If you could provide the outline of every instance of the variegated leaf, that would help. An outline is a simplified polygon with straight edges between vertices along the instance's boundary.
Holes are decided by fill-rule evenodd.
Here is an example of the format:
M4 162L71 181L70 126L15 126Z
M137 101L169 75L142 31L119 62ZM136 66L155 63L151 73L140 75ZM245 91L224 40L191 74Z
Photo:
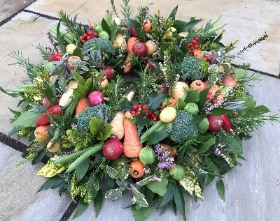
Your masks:
M66 169L70 165L68 164L54 164L54 158L50 158L46 165L37 172L37 175L45 177L52 177L60 173Z
M145 196L140 192L138 190L135 186L131 184L130 186L133 193L133 197L132 201L136 203L142 207L148 207L149 205L146 199L145 200Z
M199 185L196 177L194 173L190 168L186 168L186 175L183 179L179 180L180 185L188 192L192 195L193 195L193 193L198 197L202 199L205 198L202 195L202 191Z
M111 200L115 200L119 197L121 196L122 192L120 188L115 188L117 189L111 189L106 192L105 197L106 199Z
M112 167L111 167L107 165L106 166L106 171L110 178L115 179L118 177L118 171Z
M153 180L154 180L153 177L154 176L150 176L148 177L147 177L135 183L137 187L138 186L141 187L146 185Z

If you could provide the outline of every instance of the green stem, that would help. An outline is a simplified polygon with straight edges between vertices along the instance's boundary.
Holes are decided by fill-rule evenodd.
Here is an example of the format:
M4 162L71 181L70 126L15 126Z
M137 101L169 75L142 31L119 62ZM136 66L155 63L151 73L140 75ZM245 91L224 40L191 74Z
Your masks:
M148 141L149 137L155 132L160 131L165 129L167 125L165 124L162 125L158 127L160 128L157 129L151 134L145 138L140 140L140 143L144 143L144 142Z
M84 160L88 158L92 155L96 153L101 150L103 146L103 142L99 144L94 146L95 147L92 147L88 150L85 152L73 162L70 165L66 171L66 173L69 173L76 169Z
M73 159L78 157L84 153L92 147L90 147L85 149L84 149L66 156L55 160L54 163L55 164L62 164L67 162Z
M146 139L153 133L157 130L163 125L165 125L167 124L161 121L159 121L156 123L145 132L144 132L140 138L141 140L145 140Z

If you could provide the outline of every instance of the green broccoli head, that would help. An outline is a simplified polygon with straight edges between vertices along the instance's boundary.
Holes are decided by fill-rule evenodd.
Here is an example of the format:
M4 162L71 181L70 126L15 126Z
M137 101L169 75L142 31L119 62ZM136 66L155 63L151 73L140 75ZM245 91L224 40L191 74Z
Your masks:
M193 116L188 113L182 110L178 110L177 113L176 117L172 123L169 126L170 133L170 137L174 142L178 143L182 143L189 139L198 135L198 130L196 125L192 123Z
M92 118L96 118L101 119L104 123L105 125L111 118L111 111L109 107L105 104L100 104L98 105L93 107L89 107L79 114L77 118L77 129L80 131L84 131L89 130L89 123Z
M179 68L181 72L181 76L184 81L188 80L189 81L197 80L199 79L203 79L204 75L202 70L201 69L201 60L193 56L186 56L182 61L179 67Z

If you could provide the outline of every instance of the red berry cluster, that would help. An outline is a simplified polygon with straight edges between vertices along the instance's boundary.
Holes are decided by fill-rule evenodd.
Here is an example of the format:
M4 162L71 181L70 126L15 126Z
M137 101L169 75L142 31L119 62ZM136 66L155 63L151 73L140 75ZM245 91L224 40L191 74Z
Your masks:
M154 121L158 121L159 119L159 117L151 110L149 110L147 105L145 104L134 104L132 107L131 113L134 115L139 114L144 114L148 117Z
M187 45L189 48L189 54L191 54L191 55L195 52L192 50L196 49L199 49L199 46L197 42L199 41L199 37L195 36L192 41L190 41Z
M81 43L83 44L87 41L98 36L98 33L92 30L95 28L91 25L90 27L89 25L89 30L86 34L85 32L81 37L80 35Z

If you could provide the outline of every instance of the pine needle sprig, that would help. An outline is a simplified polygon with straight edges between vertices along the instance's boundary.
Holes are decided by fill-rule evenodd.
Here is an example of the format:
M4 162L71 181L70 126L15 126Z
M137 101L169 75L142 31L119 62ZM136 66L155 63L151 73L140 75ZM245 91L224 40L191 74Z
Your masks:
M243 53L248 49L251 48L256 45L265 40L268 36L266 32L261 36L261 37L256 40L254 40L254 41L250 43L237 53L237 55L241 55Z
M28 57L27 59L23 57L22 53L18 51L17 52L13 51L15 52L12 52L11 57L14 57L12 58L16 59L16 63L9 64L12 65L17 65L15 64L22 66L26 68L34 68L35 65L31 63L30 62Z

